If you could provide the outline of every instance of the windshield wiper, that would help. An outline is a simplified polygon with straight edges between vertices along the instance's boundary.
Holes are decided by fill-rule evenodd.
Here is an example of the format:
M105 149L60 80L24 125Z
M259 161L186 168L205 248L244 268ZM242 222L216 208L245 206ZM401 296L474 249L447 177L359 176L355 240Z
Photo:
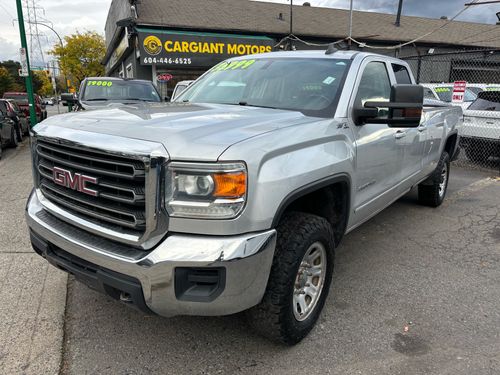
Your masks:
M81 101L107 101L111 99L106 98L92 98L90 99L84 99Z
M244 101L240 101L238 104L238 105L243 106L256 107L261 108L278 109L278 108L270 106L257 105L253 104L249 104L248 102Z

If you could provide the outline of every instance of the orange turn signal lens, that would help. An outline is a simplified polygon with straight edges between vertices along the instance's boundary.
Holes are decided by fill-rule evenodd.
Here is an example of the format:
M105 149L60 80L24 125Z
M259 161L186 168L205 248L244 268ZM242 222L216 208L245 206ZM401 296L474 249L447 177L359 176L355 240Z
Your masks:
M243 197L246 193L246 172L237 172L235 173L218 173L213 175L215 186L213 196L219 198L238 198Z

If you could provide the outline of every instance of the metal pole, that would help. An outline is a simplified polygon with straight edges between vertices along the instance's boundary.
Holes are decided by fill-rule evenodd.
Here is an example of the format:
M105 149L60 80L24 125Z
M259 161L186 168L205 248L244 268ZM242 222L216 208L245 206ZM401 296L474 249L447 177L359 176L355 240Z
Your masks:
M350 0L350 4L349 19L349 23L348 42L348 46L350 50L351 46L352 40L351 41L352 35L352 29L353 11L353 0Z
M39 25L44 26L48 28L55 33L58 38L62 49L64 48L64 45L62 39L56 30L52 27L44 23L37 22L36 24ZM65 86L67 91L69 90L65 73L63 73L64 83ZM62 72L62 69L61 70Z
M30 126L32 127L37 124L35 103L33 89L31 69L30 68L29 55L27 45L25 29L24 24L23 12L21 0L16 0L17 10L19 22L19 28L21 41L21 45L26 51L26 59L27 63L28 75L25 80L28 97L29 108L30 118Z
M289 35L290 37L293 33L293 0L290 0L290 26ZM292 50L293 50L293 43L291 39L290 38L289 45L289 49Z
M400 25L401 14L402 12L403 0L399 0L398 10L397 12L397 16L395 24L396 27L399 27Z

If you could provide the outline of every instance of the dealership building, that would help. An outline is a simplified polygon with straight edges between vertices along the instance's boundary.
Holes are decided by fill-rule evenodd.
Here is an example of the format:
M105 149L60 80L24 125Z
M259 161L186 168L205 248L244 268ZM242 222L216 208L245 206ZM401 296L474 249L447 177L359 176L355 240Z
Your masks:
M169 95L177 82L194 79L222 60L230 57L290 48L302 49L325 48L328 43L344 40L348 34L349 24L349 10L314 7L307 3L294 7L291 27L290 5L248 0L113 0L107 18L105 32L107 51L104 61L107 75L151 80L159 86L164 96ZM351 42L349 48L371 51L403 57L430 53L437 54L460 50L467 51L482 49L500 50L500 25L493 25L453 21L438 31L424 37L416 42L397 49L369 49L362 43L377 47L387 47L410 41L444 25L448 20L405 16L401 17L399 26L395 26L396 16L391 14L355 11L353 15L352 38L361 44ZM286 39L292 29L294 40ZM347 48L347 41L341 44Z

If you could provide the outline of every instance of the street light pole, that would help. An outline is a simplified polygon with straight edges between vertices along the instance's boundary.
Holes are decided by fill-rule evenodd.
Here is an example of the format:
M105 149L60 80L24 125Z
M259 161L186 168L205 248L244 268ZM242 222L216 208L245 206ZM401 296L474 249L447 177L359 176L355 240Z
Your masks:
M28 98L30 118L30 126L32 127L37 124L35 104L33 89L32 78L29 59L25 29L24 24L23 12L21 0L16 0L17 10L19 22L19 28L22 48L24 48L26 52L26 59L28 74L25 79Z
M45 26L55 33L59 40L61 48L62 50L64 47L64 45L62 39L56 30L52 27L44 23L36 22L37 25ZM63 72L66 90L68 90L67 80L65 75Z

